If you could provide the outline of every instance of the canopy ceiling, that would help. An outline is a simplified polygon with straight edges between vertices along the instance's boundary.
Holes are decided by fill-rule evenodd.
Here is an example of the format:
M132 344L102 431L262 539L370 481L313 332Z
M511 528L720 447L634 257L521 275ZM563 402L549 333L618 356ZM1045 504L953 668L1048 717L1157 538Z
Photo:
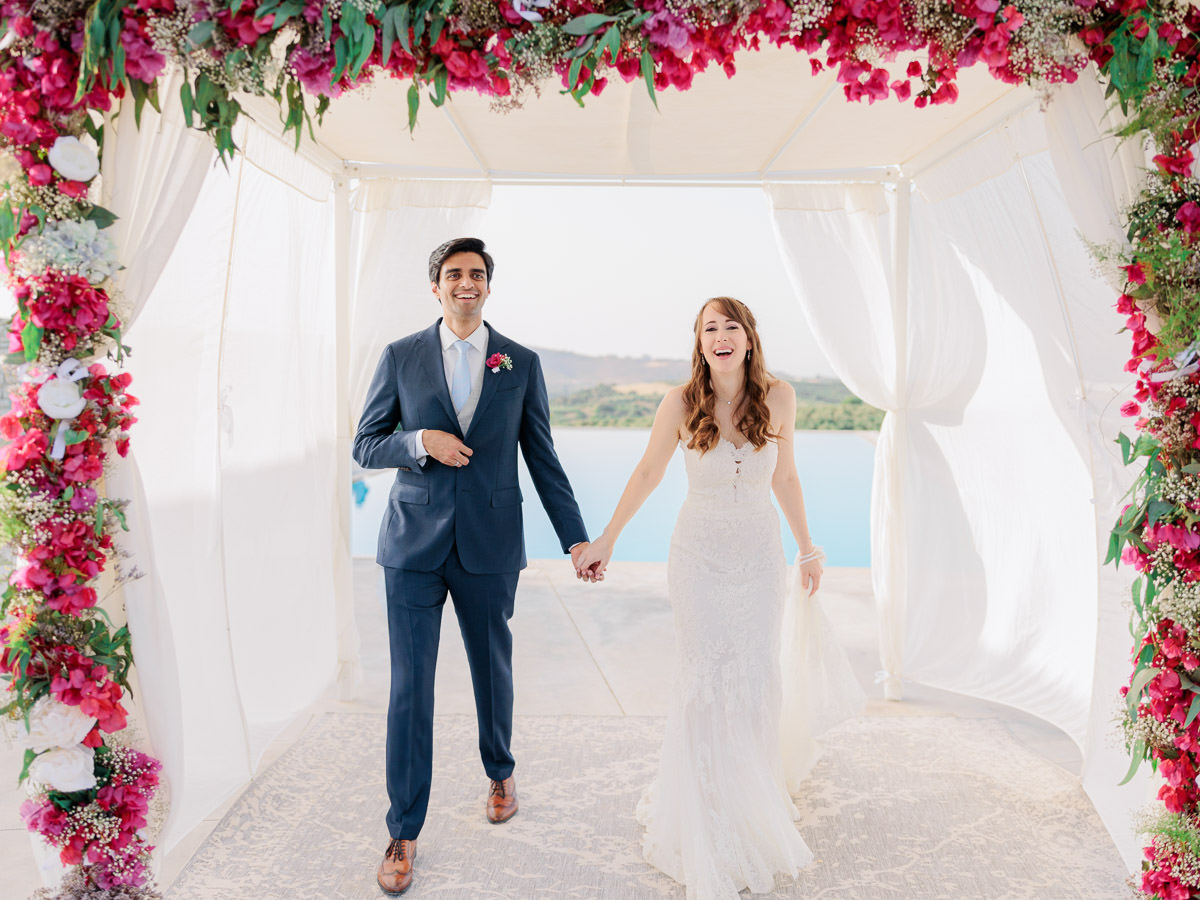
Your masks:
M812 76L809 57L788 48L742 53L734 79L715 67L697 77L690 91L660 91L656 111L641 80L626 84L617 76L581 109L553 83L510 113L494 112L489 99L467 91L455 95L439 110L424 97L415 134L407 131L407 82L388 78L335 100L317 132L317 146L309 149L327 165L349 165L352 175L427 178L487 177L496 180L652 180L749 181L896 175L897 166L909 175L1039 99L1030 89L1001 84L981 66L960 72L958 102L922 109L891 99L873 104L847 102L833 72ZM259 121L268 122L275 113L260 101L243 101Z

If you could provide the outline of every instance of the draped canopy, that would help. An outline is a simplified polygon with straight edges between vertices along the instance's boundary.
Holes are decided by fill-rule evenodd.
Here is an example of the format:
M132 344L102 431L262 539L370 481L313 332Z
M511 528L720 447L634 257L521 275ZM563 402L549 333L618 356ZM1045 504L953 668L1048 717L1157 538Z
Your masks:
M345 697L355 689L356 655L348 562L349 440L370 369L383 343L428 323L428 295L397 295L395 284L421 284L428 250L446 237L486 230L491 185L499 183L743 183L766 194L797 299L837 373L858 395L888 411L877 452L872 521L873 576L880 613L883 690L898 699L906 677L1010 704L1044 717L1070 734L1084 750L1083 782L1132 867L1138 854L1128 812L1145 798L1144 780L1116 789L1127 760L1109 735L1116 691L1128 670L1122 577L1101 574L1101 548L1125 481L1111 444L1127 349L1111 309L1115 293L1092 269L1077 232L1109 240L1142 161L1137 147L1113 148L1097 128L1104 105L1094 78L1058 90L1049 106L1027 88L1002 85L977 68L959 73L959 102L920 110L896 103L848 104L831 72L811 76L809 60L791 51L765 51L741 59L736 80L710 70L687 92L659 96L657 111L640 83L613 83L581 113L551 84L519 110L501 114L475 95L458 94L440 110L424 104L415 134L408 134L404 84L384 81L340 98L296 156L282 143L273 106L245 98L254 120L238 134L244 153L226 168L170 145L192 188L154 188L159 195L114 199L114 211L131 219L122 259L172 252L129 336L138 351L131 364L143 401L138 450L145 497L138 503L139 567L153 574L128 588L141 680L160 686L144 694L145 716L173 787L173 811L163 843L169 848L250 777L266 743L336 678ZM149 115L138 131L125 118L112 124L123 158L152 160L173 126Z

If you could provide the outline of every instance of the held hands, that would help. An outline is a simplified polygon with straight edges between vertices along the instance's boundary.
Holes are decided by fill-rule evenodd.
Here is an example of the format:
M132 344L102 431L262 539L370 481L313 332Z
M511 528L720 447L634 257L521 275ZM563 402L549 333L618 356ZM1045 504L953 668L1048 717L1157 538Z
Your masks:
M582 544L572 550L572 560L576 569L577 577L583 580L591 582L602 581L613 552L613 541L605 533L594 541Z
M425 430L421 436L421 440L428 454L444 465L452 467L461 467L466 466L473 451L464 444L461 440L451 433L437 430Z

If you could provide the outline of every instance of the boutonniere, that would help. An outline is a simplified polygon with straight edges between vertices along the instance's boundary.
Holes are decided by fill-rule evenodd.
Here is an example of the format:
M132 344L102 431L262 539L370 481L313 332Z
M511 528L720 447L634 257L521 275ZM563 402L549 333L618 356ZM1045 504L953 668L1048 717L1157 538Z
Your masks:
M511 370L513 366L511 358L507 354L493 353L486 361L486 365L492 372L497 373L502 369Z

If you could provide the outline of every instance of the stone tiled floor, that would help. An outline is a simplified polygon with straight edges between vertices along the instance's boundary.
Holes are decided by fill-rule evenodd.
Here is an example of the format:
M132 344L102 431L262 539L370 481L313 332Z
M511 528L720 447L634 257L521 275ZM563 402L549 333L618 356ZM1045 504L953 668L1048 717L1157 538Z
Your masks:
M616 563L601 586L578 582L566 560L535 561L522 575L513 622L514 644L515 711L519 715L664 716L673 658L671 614L666 600L665 563ZM1078 748L1065 734L1038 719L1009 708L916 685L907 685L904 703L885 703L872 679L878 663L869 569L830 569L822 589L823 604L871 699L867 712L874 716L952 715L1002 720L1018 740L1045 758L1077 774L1081 765ZM275 739L259 766L265 769L301 734L314 715L330 710L380 710L386 707L388 670L386 628L378 570L371 560L355 560L355 595L364 679L354 702L338 702L332 690ZM0 866L4 900L28 896L41 882L17 810L23 795L14 785L21 753L14 748L0 747L0 772L9 773L6 789L0 793ZM437 680L437 711L470 714L474 711L466 662L454 614L446 609ZM159 884L168 885L236 798L229 798L164 857Z

